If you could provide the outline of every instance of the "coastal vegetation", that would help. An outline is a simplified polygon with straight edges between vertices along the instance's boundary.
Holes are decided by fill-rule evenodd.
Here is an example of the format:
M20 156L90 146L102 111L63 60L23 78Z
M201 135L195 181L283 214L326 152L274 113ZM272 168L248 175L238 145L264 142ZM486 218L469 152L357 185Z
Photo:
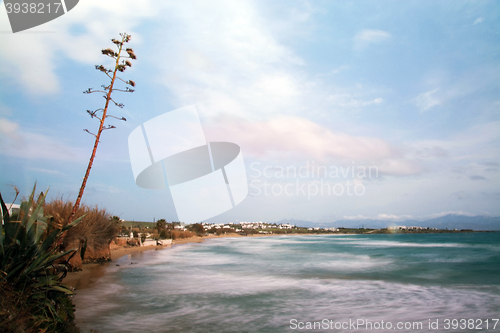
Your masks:
M122 221L122 235L129 235L130 231L139 234L148 234L151 239L178 239L191 237L195 235L202 236L232 234L244 236L253 235L268 235L272 234L276 235L295 234L411 234L434 233L452 233L475 232L471 229L444 229L416 227L407 227L371 228L351 228L341 227L337 228L309 227L302 227L285 224L258 222L229 223L225 224L219 223L199 223L188 225L183 225L179 222L168 222L164 219L161 219L156 222L136 221Z
M35 186L29 200L21 202L19 212L12 217L0 193L1 218L0 233L0 332L79 332L73 322L74 318L74 307L69 297L74 292L62 282L68 271L67 261L62 258L75 255L76 249L62 251L58 245L62 241L63 233L71 230L81 222L81 217L64 226L54 221L51 216L45 214L44 207L46 193L41 193L35 201Z
M109 246L111 242L117 235L121 227L119 218L111 216L106 210L98 207L90 207L85 205L81 205L76 212L75 217L81 218L81 222L75 227L67 231L61 241L60 247L64 249L77 248L77 254L67 261L71 271L80 270L83 263L101 262L110 260ZM73 204L69 201L64 201L61 197L44 204L44 210L51 218L54 224L63 227L67 225L72 213Z
M83 92L87 94L101 93L105 100L104 107L87 111L91 118L100 121L96 134L86 129L84 130L95 137L94 145L78 195L74 203L60 199L46 202L47 191L35 197L36 184L28 200L22 201L18 212L12 214L12 203L8 209L0 194L1 212L0 239L0 332L79 332L74 323L74 307L69 296L74 292L62 282L68 271L81 270L82 263L106 261L110 260L110 244L122 228L121 219L116 216L111 216L103 209L81 205L84 190L95 158L98 145L103 131L116 127L105 123L109 117L124 121L125 117L117 117L108 113L111 104L123 109L124 104L116 102L113 98L113 93L117 91L130 93L134 91L135 81L121 79L118 74L132 66L131 60L137 59L133 49L125 46L131 39L130 35L122 33L119 39L110 39L116 50L109 48L101 50L102 54L113 59L114 66L110 68L100 65L94 67L108 77L109 83L101 85L101 90L90 88ZM114 84L122 82L123 87ZM14 203L19 193L17 189Z

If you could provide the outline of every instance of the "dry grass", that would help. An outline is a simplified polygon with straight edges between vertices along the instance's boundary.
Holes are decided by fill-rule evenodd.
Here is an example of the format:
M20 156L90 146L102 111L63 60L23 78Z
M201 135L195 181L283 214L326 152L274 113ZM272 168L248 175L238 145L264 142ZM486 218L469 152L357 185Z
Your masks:
M103 209L81 205L76 214L75 218L85 215L81 222L76 226L70 229L65 236L62 244L65 249L79 248L79 255L86 244L86 248L83 262L90 262L102 260L108 260L110 256L109 244L117 236L116 222L110 219L110 214ZM51 216L54 224L59 228L67 224L73 208L73 203L62 199L56 199L45 204L44 209L44 213ZM82 264L76 257L72 262L73 266L78 266Z
M12 332L35 332L35 329L29 329L30 323L33 320L27 305L27 297L21 293L16 291L12 286L4 282L0 282L0 327L3 331Z
M195 234L189 231L185 231L173 230L174 231L170 231L171 235L171 237L174 241L176 239L180 239L189 238L195 236Z

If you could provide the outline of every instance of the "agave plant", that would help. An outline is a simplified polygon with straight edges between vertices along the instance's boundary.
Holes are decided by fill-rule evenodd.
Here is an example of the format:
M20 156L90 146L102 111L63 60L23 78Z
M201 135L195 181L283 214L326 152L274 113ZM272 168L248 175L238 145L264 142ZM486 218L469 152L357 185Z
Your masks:
M24 326L23 331L30 331L59 332L73 320L73 306L67 295L73 294L72 290L61 282L68 272L65 265L57 262L63 257L71 253L75 253L76 249L65 251L59 251L57 244L63 232L71 228L80 222L81 218L63 227L51 226L50 217L43 214L43 206L47 192L41 194L35 204L34 200L35 186L28 201L23 201L20 206L20 212L16 221L12 220L6 205L0 194L1 221L0 228L0 285L0 300L3 309L0 313L0 331L18 331L19 325Z

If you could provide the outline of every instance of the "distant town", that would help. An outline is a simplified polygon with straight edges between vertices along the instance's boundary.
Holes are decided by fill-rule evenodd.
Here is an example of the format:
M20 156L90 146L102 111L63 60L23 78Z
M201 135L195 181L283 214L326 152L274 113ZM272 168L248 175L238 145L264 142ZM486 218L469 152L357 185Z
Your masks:
M213 234L218 235L235 233L243 236L250 235L260 234L264 235L269 234L376 234L413 233L442 233L465 232L472 232L475 230L469 229L441 229L429 227L413 226L391 226L379 229L373 228L321 227L302 227L287 223L270 223L261 221L255 222L243 222L215 223L200 223L187 225L180 222L176 222L166 223L164 228L180 232L193 232L201 236ZM145 231L148 229L158 229L157 223L153 222L122 221L123 225L127 230L138 229Z
M452 229L450 230L446 229L442 230L437 228L414 226L391 226L387 228L378 229L370 228L362 228L324 227L301 227L286 223L279 224L273 223L261 222L239 222L235 223L231 222L226 224L220 223L202 223L204 230L209 233L217 232L217 230L230 230L233 232L245 234L253 234L257 233L262 234L271 234L275 233L279 234L290 233L420 233L443 232L472 232L472 229Z

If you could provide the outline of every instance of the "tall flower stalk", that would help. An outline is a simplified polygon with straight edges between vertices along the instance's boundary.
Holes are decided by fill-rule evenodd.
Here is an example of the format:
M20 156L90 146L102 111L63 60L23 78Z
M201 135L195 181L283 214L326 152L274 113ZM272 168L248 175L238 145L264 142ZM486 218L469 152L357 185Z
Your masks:
M116 128L112 125L105 125L106 119L110 117L120 120L126 121L125 117L118 117L108 114L108 107L113 104L122 109L124 105L113 100L112 95L114 91L127 92L132 93L134 90L130 88L135 86L135 82L131 80L124 80L118 76L118 72L124 72L126 68L132 66L130 60L135 60L136 56L132 48L126 48L124 45L130 41L131 36L125 33L120 33L121 40L113 39L111 40L115 45L117 52L110 48L102 49L102 54L115 60L114 69L109 69L101 65L96 65L95 68L105 74L110 80L109 85L102 85L102 90L98 90L91 88L83 92L87 94L98 93L102 93L105 100L104 107L93 111L87 110L92 119L96 118L99 122L99 129L95 134L86 129L83 130L95 137L95 141L91 156L80 189L78 196L73 207L72 213L70 217L69 222L73 220L80 204L95 157L103 130ZM122 81L125 85L124 89L115 88L116 80ZM121 54L126 52L126 56Z

